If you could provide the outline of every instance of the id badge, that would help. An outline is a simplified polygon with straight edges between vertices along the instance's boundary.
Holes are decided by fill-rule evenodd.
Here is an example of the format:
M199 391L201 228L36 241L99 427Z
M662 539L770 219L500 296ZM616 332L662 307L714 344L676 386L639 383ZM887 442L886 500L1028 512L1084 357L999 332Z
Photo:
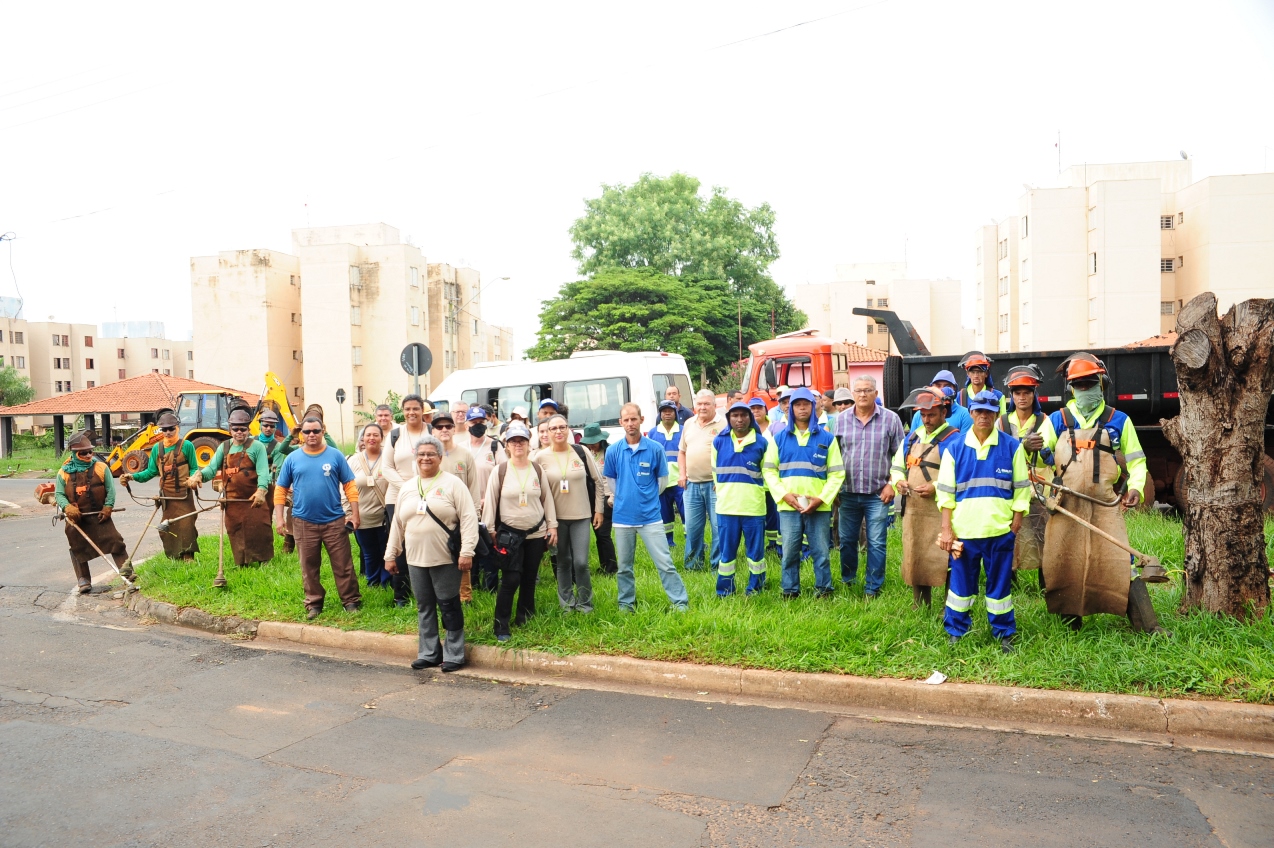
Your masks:
M519 497L518 506L523 507L528 506L528 500L527 493L524 491L519 493Z
M425 500L418 501L417 514L422 515L427 514L428 507Z
M559 491L563 494L568 494L570 490L569 481L563 477L560 481Z

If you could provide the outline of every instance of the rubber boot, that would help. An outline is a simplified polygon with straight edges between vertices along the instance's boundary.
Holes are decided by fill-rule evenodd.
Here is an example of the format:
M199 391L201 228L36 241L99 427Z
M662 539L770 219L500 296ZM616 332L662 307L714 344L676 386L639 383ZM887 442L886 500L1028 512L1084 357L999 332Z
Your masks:
M81 563L73 555L71 556L73 569L77 579L77 589L80 594L88 594L91 590L91 574L89 568L88 563Z
M917 586L913 588L913 609L919 609L921 604L931 609L932 607L932 587L926 586Z
M1134 579L1130 582L1127 616L1134 631L1171 636L1170 632L1160 626L1148 592L1147 584L1139 577Z

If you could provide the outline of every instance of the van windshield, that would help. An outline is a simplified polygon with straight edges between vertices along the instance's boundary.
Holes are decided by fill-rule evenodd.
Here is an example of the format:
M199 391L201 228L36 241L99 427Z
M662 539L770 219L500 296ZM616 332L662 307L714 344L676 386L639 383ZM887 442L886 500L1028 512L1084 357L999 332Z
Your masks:
M507 420L512 412L519 407L525 407L527 411L529 420L534 421L536 416L536 408L540 399L540 387L536 385L507 386L498 389L496 400L496 408L501 420Z
M605 426L618 426L621 407L629 400L627 379L622 377L613 377L566 382L563 387L563 402L568 410L568 422L571 427L579 428L590 422Z

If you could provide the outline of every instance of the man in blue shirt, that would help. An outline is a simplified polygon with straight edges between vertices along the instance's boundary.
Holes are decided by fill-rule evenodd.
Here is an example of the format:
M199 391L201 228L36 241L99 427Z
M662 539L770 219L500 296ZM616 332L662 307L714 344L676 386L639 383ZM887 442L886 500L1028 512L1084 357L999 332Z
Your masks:
M361 597L352 559L352 550L341 500L342 490L352 506L351 523L356 531L359 525L358 492L352 471L341 451L324 443L324 423L316 416L306 416L301 425L302 449L288 454L282 465L275 487L276 528L281 535L287 532L284 511L289 493L292 497L293 530L300 560L308 620L316 619L322 612L326 593L320 581L321 552L326 547L339 596L345 610L352 613L361 610Z
M626 438L607 449L602 474L609 480L614 494L613 525L618 563L617 584L620 610L634 612L636 600L634 569L636 539L640 535L647 552L659 571L664 589L675 610L684 612L688 607L688 596L685 586L672 561L664 535L659 496L669 483L666 453L658 443L642 435L643 417L637 404L628 402L621 408L620 423Z
M957 402L951 401L946 423L959 430L963 434L967 434L972 427L973 421L968 410ZM942 389L948 398L954 398L956 391L955 375L949 370L940 370L930 384ZM923 424L918 410L913 416L910 426L910 432L916 432Z

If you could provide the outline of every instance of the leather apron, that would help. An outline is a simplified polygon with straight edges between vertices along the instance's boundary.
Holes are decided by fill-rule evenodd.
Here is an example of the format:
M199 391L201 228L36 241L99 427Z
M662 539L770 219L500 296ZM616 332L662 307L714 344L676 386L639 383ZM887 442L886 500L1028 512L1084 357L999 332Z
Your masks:
M227 441L224 445L225 452L219 473L224 481L224 494L229 502L225 507L225 522L235 564L239 566L270 561L274 554L273 532L270 506L254 506L247 502L258 490L259 480L255 465L246 449L234 454L229 453L232 443Z
M936 491L927 496L907 495L904 513L902 517L902 543L901 576L906 585L914 587L941 587L946 585L950 554L937 547L936 543L941 529L941 513L936 504ZM926 444L916 440L906 458L908 488L923 484L936 485L941 454L941 443L937 438ZM959 438L959 431L953 428L940 435L946 438Z
M105 503L106 493L104 479L98 476L98 470L109 473L101 463L95 462L88 469L76 473L63 472L64 491L68 502L75 505L84 515L79 522L79 528L107 555L127 555L126 545L112 519L100 522L101 515L87 515L87 513L100 511ZM99 557L98 553L81 534L68 521L65 530L72 558L76 562L82 564Z
M160 495L177 500L163 500L162 517L170 522L167 532L159 532L166 555L172 559L198 552L196 517L192 515L175 521L171 519L190 514L196 509L193 494L186 486L190 470L188 461L183 451L184 438L168 451L161 442L159 449Z

